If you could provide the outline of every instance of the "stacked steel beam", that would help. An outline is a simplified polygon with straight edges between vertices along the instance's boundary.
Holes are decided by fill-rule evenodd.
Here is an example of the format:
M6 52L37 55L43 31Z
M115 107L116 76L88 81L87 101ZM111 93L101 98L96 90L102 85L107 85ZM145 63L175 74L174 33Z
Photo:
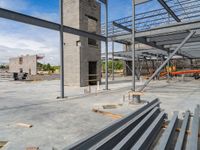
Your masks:
M112 149L115 150L142 150L157 149L161 150L170 149L182 150L180 149L197 150L198 148L199 122L200 112L200 108L198 105L192 119L189 111L185 112L183 120L178 118L178 112L175 112L171 120L167 125L167 114L159 108L160 103L158 99L157 100L152 101L130 115L122 119L100 131L94 135L90 136L64 149L65 150L85 150L89 149L92 150L108 150ZM190 119L192 123L190 128L191 132L189 133Z

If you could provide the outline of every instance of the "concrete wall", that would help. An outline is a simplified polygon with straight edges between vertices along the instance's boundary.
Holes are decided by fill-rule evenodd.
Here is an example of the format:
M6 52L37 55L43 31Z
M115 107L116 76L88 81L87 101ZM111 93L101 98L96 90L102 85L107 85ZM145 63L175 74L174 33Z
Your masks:
M19 74L21 68L23 70L23 72L28 73L32 75L36 75L37 73L37 56L35 55L31 56L27 55L28 56L24 56L12 58L9 59L9 72L13 73L14 72L18 72ZM20 61L21 58L21 63Z
M97 42L97 46L89 45L88 42L88 38L82 37L77 36L65 33L64 36L64 65L65 85L74 86L87 86L88 84L89 69L88 71L89 66L88 65L90 61L96 61L97 63L97 72L98 76L100 76L101 70L101 59L100 42ZM97 0L65 0L64 3L63 7L64 11L64 25L83 30L91 32L95 29L97 34L100 34L100 21L101 23L100 16L100 4L95 1ZM90 22L88 18L92 18L97 19L97 26L93 28L89 28L89 27L92 23Z

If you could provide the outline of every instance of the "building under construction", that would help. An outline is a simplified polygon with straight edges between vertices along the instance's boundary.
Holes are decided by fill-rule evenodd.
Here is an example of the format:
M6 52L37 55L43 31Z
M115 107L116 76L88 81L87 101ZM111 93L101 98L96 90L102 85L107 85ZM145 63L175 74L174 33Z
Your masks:
M12 82L8 80L0 82L0 98L1 102L0 113L0 148L11 149L39 149L90 150L155 150L196 150L200 149L200 50L200 0L126 0L131 9L131 16L115 19L110 18L111 14L117 11L111 11L116 3L123 4L114 0L60 0L60 22L56 23L6 9L0 7L0 17L6 19L59 32L60 37L60 80L33 82ZM116 69L115 62L120 60L123 64L123 74L120 78ZM21 57L17 59L17 63L21 63L25 60ZM149 2L155 8L148 10ZM138 11L138 7L145 11ZM14 64L13 68L18 67Z

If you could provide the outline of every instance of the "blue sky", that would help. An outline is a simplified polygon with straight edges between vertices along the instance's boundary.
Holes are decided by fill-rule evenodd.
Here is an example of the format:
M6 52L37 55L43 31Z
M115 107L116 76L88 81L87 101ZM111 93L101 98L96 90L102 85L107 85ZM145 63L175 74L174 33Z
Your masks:
M45 56L44 63L59 64L59 33L55 31L50 30L32 26L3 19L0 18L0 63L7 63L9 58L12 57L29 54L44 54ZM55 22L59 22L59 5L58 0L0 0L0 7L26 14L37 17L47 20ZM113 20L131 15L131 10L132 5L131 4L131 0L109 0L109 20ZM155 9L161 6L154 0L153 1L141 6L137 6L137 12L143 12L149 10ZM102 14L102 21L103 19L103 12Z

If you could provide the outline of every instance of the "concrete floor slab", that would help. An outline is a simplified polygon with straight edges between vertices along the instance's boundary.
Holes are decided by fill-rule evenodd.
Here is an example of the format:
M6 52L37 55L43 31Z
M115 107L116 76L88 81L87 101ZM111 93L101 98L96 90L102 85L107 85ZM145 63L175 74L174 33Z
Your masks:
M21 150L31 146L36 146L43 150L48 150L54 148L61 149L83 138L96 132L100 129L115 121L111 118L91 111L94 105L100 103L122 103L123 95L127 95L131 85L130 78L121 78L111 82L109 91L103 91L104 85L101 86L98 94L84 94L84 88L72 87L65 87L66 93L69 97L63 100L57 99L56 98L59 94L59 81L25 82L3 81L0 82L0 99L1 103L0 108L0 140L5 141L9 141L7 145L6 149L11 150ZM165 81L153 81L147 89L142 99L147 100L152 100L158 97L162 103L161 106L167 113L172 114L172 112L178 110L182 112L188 109L193 110L196 104L200 103L199 99L200 95L200 80L187 79L186 81L171 80L169 84ZM106 110L117 114L126 115L141 107L143 105L129 105L125 101L124 105L116 109L110 110L111 109ZM18 122L33 124L33 128L23 128L16 125ZM93 93L96 93L96 87L92 87ZM138 82L136 87L139 87L142 83Z

